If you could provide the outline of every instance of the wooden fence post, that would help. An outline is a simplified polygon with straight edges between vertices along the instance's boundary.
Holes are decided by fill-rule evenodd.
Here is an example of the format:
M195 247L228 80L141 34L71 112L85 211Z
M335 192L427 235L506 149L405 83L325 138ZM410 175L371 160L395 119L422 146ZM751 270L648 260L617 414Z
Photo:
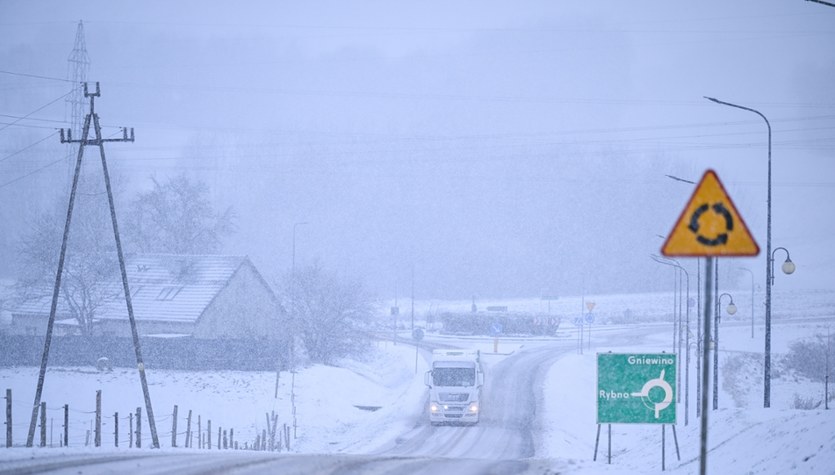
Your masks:
M40 444L41 448L46 446L46 403L42 401L41 405L40 424L41 425Z
M266 451L267 437L266 429L263 429L262 431L261 444L261 449L262 451Z
M6 447L8 448L12 447L12 431L13 427L12 422L12 389L6 389L6 394L5 398L6 402L6 417L5 421L6 427Z
M221 428L219 425L218 429L217 442L217 448L218 450L221 449Z
M198 432L197 430L198 436L198 449L202 449L203 448L202 441L203 441L202 436L202 430L201 415L198 415Z
M267 428L267 433L270 434L270 439L268 445L268 450L270 450L274 443L273 439L274 435L274 431L272 429L271 421L271 417L269 413L265 413Z
M224 450L228 449L228 443L227 430L224 430L223 433L223 448Z
M63 405L64 413L64 422L63 427L64 433L63 437L64 441L64 447L68 446L68 436L69 408L68 404Z
M172 439L171 446L175 448L177 447L177 426L178 410L178 406L174 405L173 413L172 434Z
M141 407L136 407L136 440L135 444L136 448L141 448Z
M101 399L102 391L97 389L96 394L96 402L95 425L95 439L94 443L95 447L101 447L101 428L102 424L101 417Z
M118 412L117 412L115 413L114 414L114 437L115 447L119 447L119 421Z
M133 423L133 413L129 413L129 448L133 447L134 434Z
M229 433L229 447L232 448L233 448L234 444L234 440L233 442L234 436L234 429L232 428Z
M206 447L207 449L211 449L212 442L211 439L211 420L207 420L207 443Z
M187 420L187 425L186 436L185 447L188 448L192 446L191 439L192 434L191 432L191 428L192 410L189 410Z

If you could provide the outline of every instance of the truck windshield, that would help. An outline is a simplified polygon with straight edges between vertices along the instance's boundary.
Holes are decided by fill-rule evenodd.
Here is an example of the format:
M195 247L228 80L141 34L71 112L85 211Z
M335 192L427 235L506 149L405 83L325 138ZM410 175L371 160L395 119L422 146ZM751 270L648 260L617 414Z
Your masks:
M433 377L433 381L436 386L473 386L475 383L475 370L472 368L435 368L432 373Z

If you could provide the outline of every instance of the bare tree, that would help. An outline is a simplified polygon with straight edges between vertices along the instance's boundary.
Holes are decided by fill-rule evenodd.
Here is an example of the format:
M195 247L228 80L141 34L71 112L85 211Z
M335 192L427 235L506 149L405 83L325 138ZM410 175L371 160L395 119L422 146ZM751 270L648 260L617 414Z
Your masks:
M373 314L371 300L358 282L341 280L335 275L327 272L317 264L296 271L294 275L287 279L282 292L282 299L288 311L288 325L291 334L301 336L311 362L330 364L340 357L360 355L368 349L370 343L369 330Z
M103 304L120 288L114 285L112 278L118 267L109 213L106 207L96 201L94 193L80 196L74 209L59 297L59 311L70 316L76 320L79 335L89 337L93 335L99 311ZM49 301L53 291L66 213L63 203L52 211L45 212L35 218L21 242L19 249L21 266L15 288L19 303Z
M231 207L220 213L216 212L209 198L209 189L203 181L191 181L185 174L179 174L163 184L153 178L153 189L139 194L133 202L126 219L125 228L126 239L132 251L177 254L210 254L218 252L222 247L222 239L234 233L235 229L235 216Z
M127 247L134 252L154 252L178 254L201 254L217 252L221 246L221 238L234 232L233 214L230 208L225 213L215 213L208 198L208 188L201 182L192 182L183 174L163 184L154 180L154 189L139 195L126 210L124 225L120 222L121 236ZM91 178L81 182L72 220L60 293L60 313L76 319L78 332L84 336L93 336L97 319L104 305L114 299L122 298L122 289L118 275L119 270L109 209L98 184ZM19 303L43 302L51 297L54 286L62 235L66 217L66 201L60 200L54 211L45 212L35 218L20 245L20 267L16 290Z

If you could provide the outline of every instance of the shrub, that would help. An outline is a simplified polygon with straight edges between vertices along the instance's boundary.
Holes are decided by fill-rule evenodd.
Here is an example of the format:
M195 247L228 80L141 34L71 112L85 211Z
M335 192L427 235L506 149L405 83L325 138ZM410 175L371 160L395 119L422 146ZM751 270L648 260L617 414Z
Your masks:
M829 335L829 343L827 346L826 335L817 334L814 339L810 339L797 341L790 344L789 351L783 361L783 366L788 370L792 371L813 381L823 381L827 368L832 381L833 367L835 364L835 335ZM828 361L828 368L827 367L827 351L829 352Z

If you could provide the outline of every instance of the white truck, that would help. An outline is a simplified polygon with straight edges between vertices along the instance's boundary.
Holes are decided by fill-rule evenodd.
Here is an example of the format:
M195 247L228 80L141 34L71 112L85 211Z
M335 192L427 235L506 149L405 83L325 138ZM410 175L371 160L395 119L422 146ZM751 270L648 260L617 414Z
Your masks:
M425 374L425 383L429 388L429 417L431 425L437 425L443 423L452 423L475 424L479 421L481 396L481 389L484 383L484 377L481 364L479 351L467 350L433 349L432 369Z

